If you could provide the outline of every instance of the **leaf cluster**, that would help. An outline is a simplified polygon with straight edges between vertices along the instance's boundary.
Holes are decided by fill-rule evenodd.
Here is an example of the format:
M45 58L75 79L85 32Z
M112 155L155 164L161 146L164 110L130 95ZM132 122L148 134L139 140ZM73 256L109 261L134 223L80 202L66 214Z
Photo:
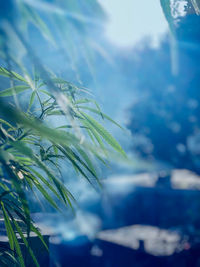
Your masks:
M24 77L17 73L2 67L0 69L0 75L16 81L17 85L5 89L0 92L1 115L0 120L0 170L1 174L0 185L1 190L0 199L0 204L10 246L11 256L15 258L15 253L21 266L25 266L24 260L21 249L20 242L22 242L26 247L37 267L38 265L37 260L29 244L29 237L32 232L39 236L46 247L42 236L32 221L26 192L31 192L34 196L38 191L48 203L56 210L61 210L61 206L67 206L73 208L74 198L62 180L61 165L66 161L71 164L76 173L86 179L93 185L95 181L100 185L96 165L98 159L105 164L110 151L108 150L113 149L124 156L126 155L119 144L105 128L91 114L98 116L102 120L106 119L117 125L113 120L101 111L97 103L91 97L88 90L76 86L60 78L54 76L50 77L51 81L57 89L56 92L48 90L48 81L41 78L35 73L33 77L29 76ZM23 108L17 108L14 104L13 96L17 97L23 104ZM29 94L26 98L25 92ZM56 124L57 120L60 124ZM7 101L5 105L5 98Z

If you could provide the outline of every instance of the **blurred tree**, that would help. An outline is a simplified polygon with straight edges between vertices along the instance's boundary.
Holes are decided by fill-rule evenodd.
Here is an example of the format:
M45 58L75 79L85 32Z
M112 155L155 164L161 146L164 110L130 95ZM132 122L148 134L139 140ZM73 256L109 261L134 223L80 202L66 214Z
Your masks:
M133 148L142 156L151 159L153 158L171 165L174 168L187 168L200 174L200 120L199 116L200 112L200 95L199 91L200 75L199 63L200 57L200 51L199 47L200 37L199 31L197 25L200 25L200 17L194 13L190 13L178 18L173 25L173 30L176 37L177 63L178 71L175 75L171 70L171 49L169 38L165 38L161 43L159 49L153 49L146 47L138 53L139 62L137 72L139 76L137 80L138 102L133 105L130 110L131 115L128 126L135 137ZM171 24L168 13L168 20Z

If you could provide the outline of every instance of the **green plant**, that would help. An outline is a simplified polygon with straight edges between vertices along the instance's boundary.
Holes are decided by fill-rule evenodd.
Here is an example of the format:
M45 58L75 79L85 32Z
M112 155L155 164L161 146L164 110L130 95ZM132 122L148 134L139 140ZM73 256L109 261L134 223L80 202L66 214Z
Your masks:
M74 169L91 183L94 183L92 177L99 183L98 176L94 163L94 156L105 163L104 157L108 153L104 141L121 154L125 155L124 151L112 136L90 115L83 110L85 109L113 122L109 117L102 113L99 107L95 101L89 98L84 97L86 93L84 89L80 89L65 80L53 77L52 80L60 90L60 95L56 97L51 93L46 90L46 82L37 76L34 77L32 84L23 77L14 72L1 67L0 74L6 77L10 76L20 83L14 87L3 90L0 93L1 100L0 137L1 178L0 185L1 189L0 202L11 250L16 252L19 258L20 264L24 266L23 259L18 239L19 235L27 247L37 266L37 261L27 241L31 231L35 232L43 241L42 237L31 221L27 197L25 192L28 190L34 193L37 189L53 208L59 210L59 203L72 207L73 197L60 179L59 168L59 163L63 160L68 160L72 165ZM10 105L5 105L1 98L13 96L13 94L22 94L26 91L30 91L29 103L25 107L24 111L16 109ZM54 128L47 126L49 118L61 116L61 124ZM22 228L18 223L18 219L24 224ZM95 107L89 107L88 103L94 103ZM89 142L89 136L93 143ZM23 231L26 230L26 238ZM87 107L83 105L87 103Z
M40 266L29 241L33 231L40 239L44 246L48 249L42 236L31 219L27 193L34 195L38 191L48 203L56 210L61 210L66 206L73 209L74 199L61 177L60 164L64 161L70 163L74 170L93 185L100 184L96 167L98 160L106 164L112 148L125 157L123 149L111 135L93 116L98 116L102 121L105 119L117 124L101 111L95 100L91 98L90 92L84 88L78 87L62 78L59 78L46 68L37 57L35 50L27 40L26 35L27 25L32 21L39 29L43 36L55 45L55 41L53 35L41 17L30 7L26 6L22 1L18 1L17 7L21 13L22 29L8 17L5 18L9 30L0 27L0 38L2 66L0 70L1 81L0 102L0 209L3 216L10 247L0 247L0 266L7 266L11 263L22 266L26 265L21 245L25 246L27 251L31 256L36 266ZM31 65L27 67L17 49L13 49L13 34L25 51L25 58L31 60ZM52 17L54 23L59 22L62 28L56 27L62 36L64 32L63 24L67 22L57 16ZM70 8L79 8L71 3ZM29 71L33 65L34 72ZM78 19L80 25L83 23Z

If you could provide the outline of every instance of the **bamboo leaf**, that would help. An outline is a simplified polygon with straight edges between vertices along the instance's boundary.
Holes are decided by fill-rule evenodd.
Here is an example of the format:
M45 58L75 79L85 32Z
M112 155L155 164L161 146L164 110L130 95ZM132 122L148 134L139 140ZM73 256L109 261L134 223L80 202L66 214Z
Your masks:
M11 124L6 121L2 119L0 119L0 123L4 124L11 128L12 130L16 130L15 129Z
M100 111L93 108L82 106L78 106L78 108L88 110L99 115L103 116L103 118L105 118L117 126L123 130L124 130L124 127L123 129L121 125L120 125L112 119L107 115L104 113L103 113Z
M99 135L99 134L94 127L91 126L91 124L89 124L89 122L85 120L83 120L82 123L86 126L88 134L89 134L92 140L93 140L92 136L90 135L92 134L98 143L100 147L106 156L106 150L103 142L100 136Z
M77 163L76 160L76 159L74 155L70 149L68 148L64 148L60 146L58 146L58 148L70 161L73 165L79 172L82 176L86 178L89 183L91 184L91 182L89 178L85 173L80 167Z
M39 158L35 156L31 149L26 146L21 142L13 142L12 144L15 148L16 149L25 155L30 157L37 165L39 167L46 172L46 173L53 183L54 183L62 198L66 205L68 203L71 207L71 203L69 199L68 192L63 184L57 179L56 178L49 169L50 168L47 168Z
M57 205L53 199L41 185L37 180L38 179L34 179L33 176L29 176L32 178L32 181L35 186L42 194L45 199L46 197L46 199L51 205L53 207L57 210L59 211L60 210Z
M25 267L24 261L21 250L20 246L14 231L9 218L3 203L1 200L1 205L4 217L4 219L6 226L7 234L9 233L10 236L12 236L12 245L16 250L16 252L19 257L19 261L22 267ZM10 238L9 241L10 243Z
M106 129L90 116L82 112L80 112L83 116L88 121L90 125L94 127L99 134L103 137L105 141L113 147L116 151L120 153L124 156L126 157L126 154L122 148L119 144Z
M13 218L12 220L16 228L16 229L24 243L28 250L28 251L32 258L34 262L37 267L41 267L40 266L30 246L28 243L27 239L25 237L20 227L15 219Z
M25 91L25 90L30 89L30 87L25 85L17 85L17 86L5 89L5 90L0 91L0 97L4 97L13 96L14 94L18 94Z
M32 106L35 99L36 94L36 90L34 90L31 95L29 104L28 109L29 111Z
M4 220L6 230L9 241L9 244L12 251L14 251L14 242L13 237L11 232L12 230L10 229L9 218L7 218L7 215L4 211L5 210L3 202L1 200L0 204L1 202L2 211L3 209Z
M95 176L95 177L99 177L98 176L96 172L96 170L92 162L92 161L89 156L84 150L79 147L80 148L77 148L78 151L87 164L90 169Z
M15 202L12 202L12 204L11 208L24 223L26 224L26 219L24 215L23 211L18 205L17 206ZM43 244L47 251L48 251L48 247L45 241L44 240L44 239L39 230L35 227L31 221L30 222L30 230L36 234L39 238L40 240Z
M23 5L23 10L25 15L26 14L28 20L32 21L32 23L36 26L46 39L52 43L54 45L56 45L53 37L49 28L46 24L40 17L36 11L35 13L35 10L30 8L28 5Z
M9 71L9 70L3 67L0 67L0 75L5 77L12 78L16 80L21 81L27 83L26 79L25 79L20 75L17 73L13 71Z
M62 200L62 198L60 196L50 183L41 175L35 170L33 168L29 167L27 167L27 169L34 173L47 187L51 190L58 199ZM35 180L37 180L36 177Z

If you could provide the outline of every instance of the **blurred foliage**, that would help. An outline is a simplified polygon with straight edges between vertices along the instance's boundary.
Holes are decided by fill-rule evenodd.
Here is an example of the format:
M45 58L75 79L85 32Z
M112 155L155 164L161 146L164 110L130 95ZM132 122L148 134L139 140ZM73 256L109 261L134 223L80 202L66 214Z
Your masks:
M180 16L182 16L181 12L179 10L179 5L183 5L183 1L184 3L184 11L187 15L192 14L200 15L200 1L198 0L174 0L172 1L160 0L161 6L162 8L167 21L172 32L175 34L175 29L177 25L177 21L181 20L180 19Z
M130 118L128 127L130 128L135 137L133 147L142 157L163 162L170 168L186 168L200 174L200 163L199 159L200 151L199 147L200 129L200 123L199 114L200 110L199 79L200 76L198 64L200 57L199 43L200 37L197 25L200 25L200 18L196 13L190 12L177 19L174 29L176 47L172 46L170 37L166 36L161 43L158 49L153 49L147 45L137 53L137 64L133 57L130 63L139 75L143 77L142 79L137 79L136 90L138 98L132 106L130 110ZM175 49L176 55L177 73L173 72L171 66L173 49ZM166 16L168 11L168 5L165 10ZM167 0L162 3L167 5ZM141 97L141 90L143 93Z

